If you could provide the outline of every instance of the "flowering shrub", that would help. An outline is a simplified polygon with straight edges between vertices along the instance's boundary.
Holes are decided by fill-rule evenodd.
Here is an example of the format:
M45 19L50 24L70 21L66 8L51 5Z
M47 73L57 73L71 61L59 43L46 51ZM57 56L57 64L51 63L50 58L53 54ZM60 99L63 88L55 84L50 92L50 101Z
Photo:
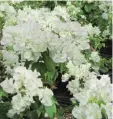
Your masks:
M103 118L108 119L112 119L112 102L111 91L112 85L110 81L110 77L107 75L101 75L99 72L99 65L101 58L99 55L98 50L94 50L93 48L98 48L98 46L92 45L91 39L96 38L100 39L108 36L103 36L102 26L93 26L90 21L86 24L87 19L83 24L80 19L79 21L78 14L81 10L68 2L67 7L56 4L53 10L44 7L42 8L36 8L34 9L27 5L19 9L15 5L21 3L3 2L0 5L0 16L4 22L1 26L1 30L2 36L1 41L2 48L1 52L2 56L2 62L5 68L6 78L0 82L0 96L1 98L0 103L5 105L8 101L9 106L6 112L7 116L6 118L33 119L48 117L52 119L55 118L62 118L58 112L57 114L57 108L59 105L54 95L54 91L56 80L60 72L62 75L62 82L68 82L67 88L73 96L72 101L73 102L72 109L72 114L74 118L81 119L101 119ZM107 20L107 13L103 13L102 17ZM72 13L72 9L76 9L76 13ZM84 14L80 17L84 18ZM103 5L103 1L101 5L99 6ZM97 41L92 42L96 43Z

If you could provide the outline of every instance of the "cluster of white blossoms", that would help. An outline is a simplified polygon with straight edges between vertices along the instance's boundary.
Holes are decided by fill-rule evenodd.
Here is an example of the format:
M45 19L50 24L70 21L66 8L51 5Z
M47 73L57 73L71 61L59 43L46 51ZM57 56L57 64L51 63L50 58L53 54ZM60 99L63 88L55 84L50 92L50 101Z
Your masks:
M79 64L74 65L74 64L71 60L67 63L66 67L68 68L68 73L64 74L63 77L69 76L67 77L74 76L76 80L82 79L83 77L83 80L87 80L88 78L89 77L95 74L96 76L95 72L91 72L89 71L91 66L91 64L89 63L82 64L78 65ZM65 81L65 78L64 79Z
M74 116L75 117L78 119L101 119L102 118L101 113L101 111L98 105L94 103L92 104L89 103L89 104L83 106L75 107L72 112L72 113Z
M88 64L82 64L79 66L77 65L76 67L71 61L67 64L67 68L69 69L68 73L64 74L63 79L63 81L67 81L67 78L68 80L70 76L75 76L75 79L69 82L67 86L67 87L69 90L73 95L73 99L79 102L79 106L75 106L72 112L73 116L78 119L101 119L102 117L103 109L104 111L104 112L108 117L108 119L112 119L113 115L112 114L112 109L111 111L113 105L112 102L112 93L111 95L112 89L112 85L110 81L110 77L107 75L100 75L98 74L100 73L91 72L90 70L91 64L87 63ZM99 76L100 78L101 79L96 78Z
M32 104L30 103L34 103L34 99L33 98L34 96L38 96L39 98L39 99L43 105L47 106L51 106L52 104L52 100L53 92L49 89L46 87L44 87L40 77L40 73L39 73L35 70L36 71L28 70L24 67L22 66L20 66L16 68L15 67L13 77L9 79L4 80L1 84L0 84L4 91L11 94L15 94L14 95L12 98L11 105L12 103L12 108L13 109L9 110L8 115L9 117L13 117L14 114L20 114L22 112Z
M90 59L96 62L99 62L100 60L100 58L97 51L93 51L91 54L91 55Z
M26 7L22 10L14 11L13 9L12 15L8 16L8 19L6 15L6 20L3 31L3 36L1 42L1 43L4 47L3 48L3 53L4 63L7 67L14 66L12 67L19 65L22 61L22 63L26 61L26 60L35 62L41 57L41 53L49 49L49 53L54 62L58 63L63 62L65 62L71 59L74 63L75 64L79 64L86 61L83 54L80 52L87 49L90 49L89 40L89 35L99 35L99 30L95 30L96 27L93 28L91 24L83 26L78 22L77 21L75 22L71 21L68 13L65 7L57 6L56 6L53 11L50 11L50 10L46 8L36 9L35 10L30 8L31 7ZM3 12L6 9L2 9ZM12 58L12 60L10 59L8 58ZM13 20L12 18L13 15ZM13 55L14 57L11 56Z

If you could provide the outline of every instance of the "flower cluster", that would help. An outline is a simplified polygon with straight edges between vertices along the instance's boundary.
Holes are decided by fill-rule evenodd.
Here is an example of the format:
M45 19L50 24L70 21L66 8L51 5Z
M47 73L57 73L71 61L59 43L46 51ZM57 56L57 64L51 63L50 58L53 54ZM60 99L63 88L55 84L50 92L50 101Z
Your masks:
M103 110L105 110L104 114L107 114L108 118L109 119L111 119L113 115L112 116L112 111L106 108L109 104L109 108L111 109L112 107L112 96L110 92L112 91L112 85L110 81L110 77L107 75L99 75L98 73L92 72L90 70L90 64L81 64L79 67L74 65L71 61L67 64L68 69L69 67L68 75L72 75L75 76L75 79L71 81L68 82L70 83L66 86L73 95L74 96L73 99L79 102L79 106L75 106L72 112L75 118L80 119L89 119L87 118L94 119L101 119L102 117ZM99 76L99 80L98 78ZM64 79L66 79L65 77Z
M59 63L68 61L70 58L75 64L77 63L79 64L86 61L81 51L88 49L90 49L89 41L88 37L95 34L99 35L99 34L98 30L96 30L90 25L81 26L81 25L78 21L74 22L69 19L69 17L68 13L64 7L57 6L54 10L50 12L50 10L46 8L42 8L38 10L35 10L27 7L22 10L18 10L18 11L15 15L13 21L15 18L15 22L10 20L10 24L9 21L10 18L6 19L6 22L4 26L3 32L3 36L1 42L2 45L4 45L3 56L5 65L7 66L14 65L19 65L20 62L25 62L26 60L35 62L41 57L41 53L49 49L50 55L54 62ZM11 59L11 56L14 60L9 60L9 56ZM13 58L12 56L13 54L14 56Z
M14 114L20 114L22 112L32 104L30 103L34 103L34 99L33 98L34 96L38 96L40 101L42 101L40 102L46 106L51 106L52 104L52 100L53 92L49 89L47 87L45 88L44 89L43 84L41 80L40 75L36 70L34 71L25 69L27 68L20 66L16 68L15 67L13 77L9 79L4 80L1 84L0 84L4 91L11 94L15 94L12 98L12 102L11 100L12 105L12 109L10 111L9 109L8 115L9 117L13 117Z

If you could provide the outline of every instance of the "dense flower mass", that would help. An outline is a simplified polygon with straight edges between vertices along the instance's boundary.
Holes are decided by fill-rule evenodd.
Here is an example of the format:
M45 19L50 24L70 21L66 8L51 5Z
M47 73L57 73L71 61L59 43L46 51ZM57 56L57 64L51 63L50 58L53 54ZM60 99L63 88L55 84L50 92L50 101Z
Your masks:
M112 89L112 85L110 81L110 77L107 75L100 75L98 64L102 60L98 52L95 48L91 46L91 39L97 38L101 35L103 39L109 36L109 27L102 31L101 27L95 26L87 21L87 24L78 21L78 16L82 8L76 7L69 2L67 2L67 7L56 5L53 10L44 7L38 9L34 9L29 6L25 6L21 9L14 7L16 3L20 2L25 0L12 0L13 3L9 2L4 2L0 4L0 18L4 18L4 22L2 30L2 36L0 42L2 46L3 65L4 65L7 77L7 78L0 83L0 90L3 89L3 91L11 96L11 106L7 114L8 117L13 118L15 114L23 116L25 111L32 110L39 116L37 118L45 114L45 117L49 117L52 118L57 115L56 106L58 104L54 96L53 89L56 89L56 80L58 76L58 73L62 74L62 82L68 82L66 89L67 88L73 96L72 100L73 99L76 103L73 108L72 115L77 119L102 119L105 115L106 119L110 119L113 117L112 112L112 97L111 93ZM99 4L99 8L103 11L102 17L105 21L110 17L107 13L107 7L110 8L102 2L102 4ZM86 16L82 15L80 17L86 20ZM88 0L88 4L92 2L92 0ZM97 46L101 41L95 43ZM31 106L36 103L34 107ZM42 111L47 111L45 112L39 112Z
M13 77L9 79L4 80L1 84L0 84L3 89L8 93L12 94L16 94L17 95L13 96L11 103L12 103L12 108L13 109L9 110L8 115L9 117L13 117L13 115L17 113L18 114L23 111L31 105L31 103L34 103L33 97L35 96L39 96L39 101L40 99L41 103L47 106L51 106L52 104L52 99L53 93L50 89L46 88L43 87L43 83L42 82L40 77L39 79L40 74L35 70L36 71L28 70L24 67L20 66L16 68L15 67Z
M102 117L102 115L101 114L103 109L107 111L105 112L108 114L108 119L111 119L113 115L112 114L112 110L107 110L106 107L108 104L110 109L112 108L112 96L110 92L112 92L112 85L110 81L110 77L107 75L99 75L98 73L90 72L90 64L84 65L83 63L82 65L78 67L79 66L73 66L75 65L71 63L73 62L69 62L67 65L68 69L69 67L69 73L68 73L71 77L71 75L75 76L75 79L71 81L69 81L69 85L68 83L67 87L73 95L75 100L79 102L79 106L75 106L72 112L75 118L80 119L101 119ZM99 79L98 80L98 75L101 78ZM85 111L83 110L88 109ZM81 82L82 80L82 84Z
M85 50L90 48L89 43L88 37L91 35L93 36L94 34L99 35L99 32L89 24L90 25L81 26L79 22L74 22L69 19L69 15L66 11L66 9L59 6L58 6L54 9L55 10L50 12L49 9L45 8L41 8L40 10L34 10L30 8L27 8L27 7L22 10L18 10L18 11L15 15L15 22L11 19L10 23L13 23L9 25L9 20L11 18L6 19L6 23L3 30L3 36L1 42L2 45L4 45L3 55L4 55L4 59L6 63L6 65L11 65L18 64L18 56L22 57L21 58L20 62L24 62L25 60L32 61L36 62L41 56L41 53L49 49L50 55L51 56L55 63L65 62L71 59L75 64L85 62L85 59L81 51ZM10 61L8 57L11 57L11 54L15 56L13 60L14 61ZM6 55L5 54L8 54L8 56Z
M84 106L75 107L72 112L72 113L74 116L75 117L78 119L101 119L102 117L100 109L98 105L94 103L95 104L88 104Z

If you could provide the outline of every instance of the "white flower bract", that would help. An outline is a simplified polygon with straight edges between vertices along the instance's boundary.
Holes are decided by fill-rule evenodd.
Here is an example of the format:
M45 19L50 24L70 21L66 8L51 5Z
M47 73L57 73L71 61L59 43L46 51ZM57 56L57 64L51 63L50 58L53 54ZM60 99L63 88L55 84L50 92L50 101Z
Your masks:
M47 106L51 106L52 104L52 100L53 92L49 89L47 87L45 88L44 89L43 84L42 82L40 77L39 79L40 74L41 73L39 73L35 70L36 71L28 70L24 67L23 66L19 66L14 69L14 73L12 78L4 80L4 81L0 84L4 91L6 91L8 93L15 94L16 92L16 95L14 95L11 102L12 106L12 109L8 111L8 116L12 118L15 113L20 114L22 112L32 104L30 103L34 103L33 97L35 96L39 96L39 99L43 105Z

